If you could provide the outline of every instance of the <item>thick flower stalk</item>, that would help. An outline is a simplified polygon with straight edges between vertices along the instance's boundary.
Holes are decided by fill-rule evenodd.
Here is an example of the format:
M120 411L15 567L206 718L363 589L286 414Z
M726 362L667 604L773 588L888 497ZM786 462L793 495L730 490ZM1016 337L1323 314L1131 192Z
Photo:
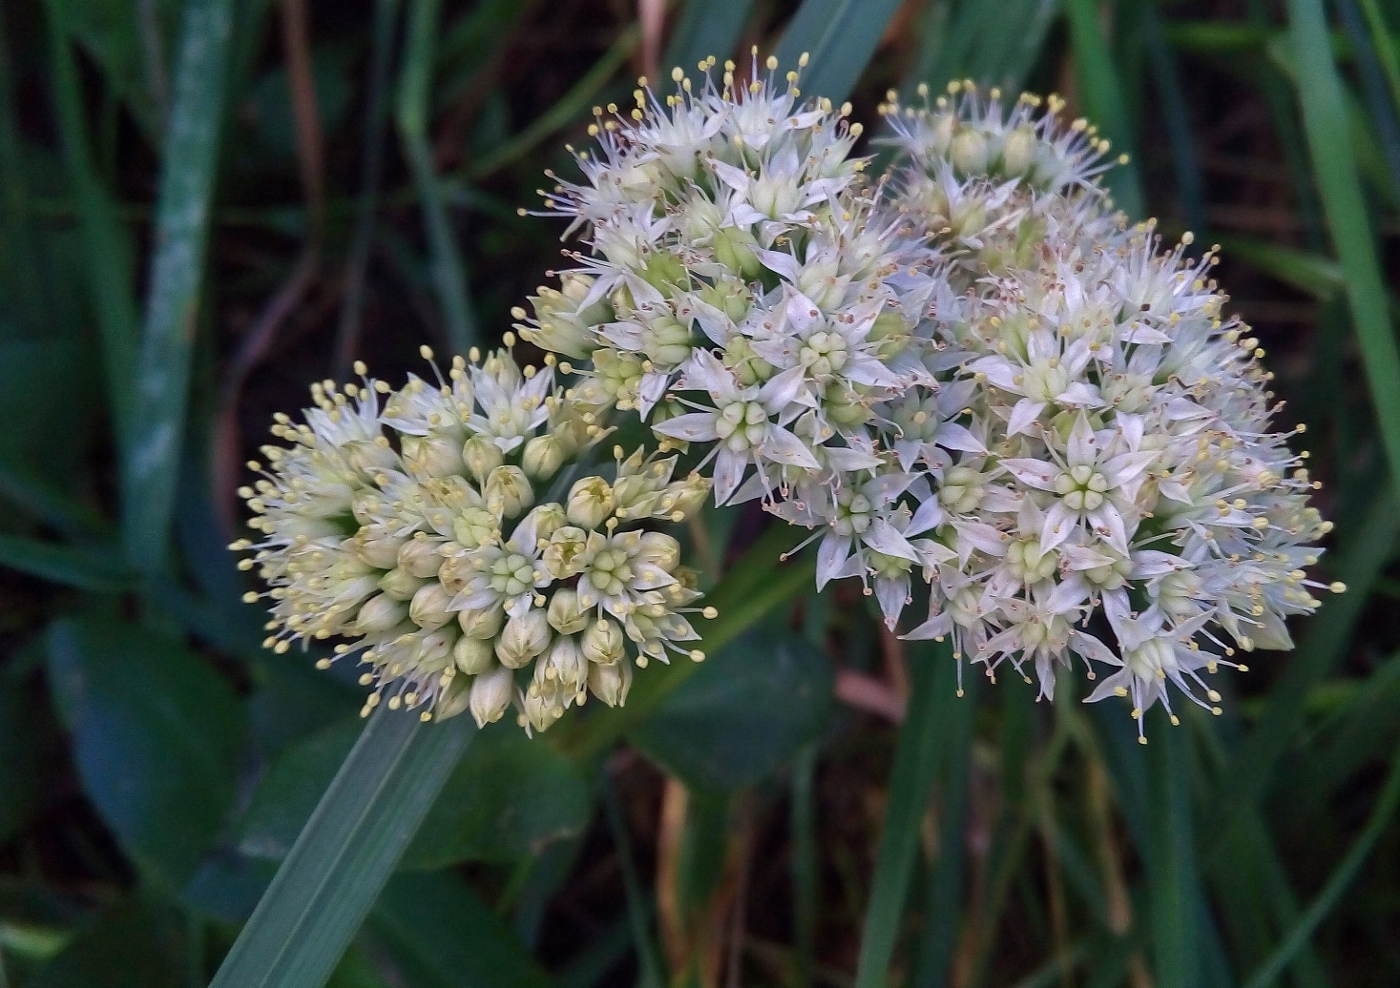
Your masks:
M1314 543L1331 528L1306 501L1314 482L1286 439L1269 425L1275 404L1258 342L1239 319L1222 313L1227 299L1210 277L1215 250L1194 261L1184 254L1191 237L1165 250L1151 223L1128 226L1094 181L1109 147L1081 121L1059 125L1060 101L1023 96L1008 108L997 95L954 83L949 95L915 109L886 105L903 158L887 208L908 220L911 249L933 264L938 289L924 326L938 350L936 396L957 395L942 414L977 440L968 448L924 450L915 469L928 474L939 504L933 524L940 557L925 571L931 588L930 617L908 637L953 637L959 654L985 664L990 675L1002 662L1033 669L1046 698L1074 654L1111 672L1089 697L1129 696L1136 719L1157 700L1171 708L1169 686L1217 713L1220 696L1204 677L1255 648L1292 648L1284 618L1319 606L1304 568L1318 561Z
M302 424L279 414L272 434L287 445L266 445L262 480L244 490L260 540L234 543L267 583L272 615L265 644L279 652L314 639L343 638L321 667L352 656L367 667L359 682L373 688L362 713L382 702L420 710L424 721L470 711L480 725L497 720L513 705L522 726L541 731L590 694L613 706L624 702L636 666L674 654L704 657L688 645L699 637L689 621L699 594L675 539L655 528L684 518L705 500L709 484L697 476L673 480L674 458L616 453L608 474L573 478L585 453L606 434L563 397L550 369L521 368L507 349L478 362L455 358L447 376L433 382L413 376L399 391L363 375L360 384L318 383Z

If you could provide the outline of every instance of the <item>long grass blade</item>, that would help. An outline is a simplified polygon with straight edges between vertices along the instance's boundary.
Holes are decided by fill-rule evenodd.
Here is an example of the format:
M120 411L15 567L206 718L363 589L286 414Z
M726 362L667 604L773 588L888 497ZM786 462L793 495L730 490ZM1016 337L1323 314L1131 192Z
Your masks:
M84 590L113 593L132 588L134 576L118 563L113 562L114 552L105 553L69 547L18 536L0 533L0 567L9 568L56 583Z
M174 73L173 101L165 140L155 224L155 242L144 327L137 358L135 400L122 499L123 536L128 557L140 570L157 571L165 566L182 446L196 320L203 281L204 256L208 238L233 15L233 0L191 0L186 6Z
M1195 867L1190 798L1190 757L1186 733L1167 724L1165 718L1158 718L1149 747L1148 771L1149 787L1148 839L1145 854L1148 876L1156 983L1187 988L1202 984L1201 960L1197 925L1200 884Z
M819 748L813 741L794 758L792 769L791 806L791 823L793 839L792 868L796 961L795 982L798 988L811 988L815 961L819 887L818 882L819 859L817 837L817 798L815 785Z
M1321 195L1324 215L1345 276L1345 287L1385 451L1393 475L1400 479L1400 403L1391 399L1400 392L1400 358L1387 308L1385 290L1357 167L1344 90L1333 58L1322 0L1288 0L1293 57L1297 70L1298 93L1315 176Z
M968 677L964 698L949 706L945 727L948 749L942 760L941 782L942 814L938 840L938 854L929 878L924 903L924 918L912 984L920 988L935 988L947 984L962 916L959 904L962 893L967 822L969 807L972 745L978 676ZM935 670L935 682L942 676L956 673L944 663L944 669ZM943 693L948 684L937 687Z
M397 124L419 197L429 243L433 282L447 326L449 341L454 352L464 355L479 342L478 328L473 314L463 260L445 203L442 184L435 167L428 132L431 87L441 0L411 0L404 42L404 50L396 111Z
M1295 955L1308 941L1318 926L1332 910L1350 885L1379 838L1389 826L1400 804L1400 749L1396 750L1390 761L1391 767L1371 816L1343 859L1334 870L1323 888L1274 953L1247 982L1246 988L1265 988L1276 983L1279 976Z
M846 99L873 56L888 25L900 5L899 0L805 0L788 25L775 52L782 72L796 69L801 55L806 53L810 60L799 84L803 93L816 97L826 97L838 105Z
M91 301L100 332L107 389L119 449L125 449L131 421L131 381L139 322L135 300L132 249L111 195L97 174L87 130L81 87L70 33L68 0L49 0L47 5L54 90L59 131L67 173L78 202Z
M618 858L625 891L629 928L642 975L640 981L642 988L663 988L666 982L659 953L653 938L646 897L643 893L621 804L610 779L604 774L602 782L605 810Z
M1133 136L1124 102L1122 85L1110 50L1099 23L1100 4L1096 0L1065 0L1075 58L1075 68L1086 115L1112 143L1117 152L1131 152ZM1145 202L1137 169L1130 164L1112 169L1103 177L1118 207L1134 219L1144 217Z
M910 701L907 718L901 729L891 774L885 820L878 847L870 897L864 920L856 977L856 988L878 988L885 984L917 855L921 822L933 789L940 756L946 748L946 716L953 702L968 702L966 697L957 698L953 684L938 674L935 664L952 668L951 644L943 643L916 657L912 664Z
M423 725L410 711L390 711L386 707L375 711L211 983L211 988L321 988L361 924L475 732L475 724L465 715L440 724Z

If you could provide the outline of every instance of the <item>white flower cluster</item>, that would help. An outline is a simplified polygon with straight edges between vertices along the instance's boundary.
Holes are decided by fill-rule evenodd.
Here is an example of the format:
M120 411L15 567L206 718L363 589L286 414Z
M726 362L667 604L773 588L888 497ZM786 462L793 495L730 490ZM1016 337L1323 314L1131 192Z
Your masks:
M240 563L242 569L258 567L272 601L267 646L285 652L293 641L344 637L333 652L369 665L360 682L375 688L362 711L367 714L387 694L389 707L421 708L423 720L470 711L480 725L497 720L514 704L521 725L542 731L590 693L612 706L624 702L636 666L676 653L703 658L684 644L699 638L686 616L699 596L675 538L652 529L652 523L680 521L708 497L709 483L696 475L673 481L674 458L620 454L608 478L596 475L569 482L580 457L606 433L561 396L550 369L521 368L507 349L480 360L455 358L447 378L433 383L414 376L398 391L367 377L340 390L330 381L312 386L315 404L300 424L280 414L272 433L290 446L266 445L264 478L244 490L261 540L235 542L233 549L255 553Z
M1141 734L1142 713L1160 699L1170 709L1168 685L1217 713L1219 694L1201 677L1243 650L1292 647L1283 618L1319 606L1303 568L1318 561L1314 543L1331 528L1306 501L1315 484L1269 423L1272 398L1259 344L1237 318L1221 315L1226 299L1209 276L1216 252L1191 262L1181 246L1163 252L1151 223L1128 227L1093 181L1107 147L1079 120L1064 130L1055 122L1056 100L1037 118L1038 99L1023 96L1008 112L997 95L954 84L951 94L914 110L885 106L908 164L897 173L889 208L908 218L917 249L933 262L941 290L925 324L940 351L937 395L957 394L943 412L977 439L977 447L922 458L941 507L934 525L941 557L926 571L931 587L930 618L909 637L954 637L958 652L995 670L1002 661L1033 667L1043 696L1051 697L1057 670L1075 654L1113 670L1089 698L1130 696Z
M1109 147L1085 122L1058 123L1064 101L1023 96L1012 105L963 83L918 108L884 105L904 164L872 190L849 152L860 128L824 102L800 103L795 72L780 86L771 58L766 78L738 85L732 64L697 88L678 69L664 104L642 87L629 120L611 106L594 127L600 150L577 153L585 181L557 184L546 200L591 247L557 289L542 289L518 327L527 340L586 365L567 397L599 422L614 410L639 412L663 443L694 450L721 503L761 497L772 511L820 538L817 579L862 578L894 628L918 578L929 586L930 616L910 637L954 637L960 659L1033 670L1046 697L1073 653L1114 670L1091 697L1130 695L1137 718L1173 686L1213 710L1220 696L1200 676L1253 647L1290 647L1283 617L1317 607L1303 568L1317 560L1312 544L1330 528L1305 501L1313 482L1269 422L1272 401L1257 345L1208 276L1215 252L1190 262L1181 247L1163 252L1150 224L1128 227L1097 183Z

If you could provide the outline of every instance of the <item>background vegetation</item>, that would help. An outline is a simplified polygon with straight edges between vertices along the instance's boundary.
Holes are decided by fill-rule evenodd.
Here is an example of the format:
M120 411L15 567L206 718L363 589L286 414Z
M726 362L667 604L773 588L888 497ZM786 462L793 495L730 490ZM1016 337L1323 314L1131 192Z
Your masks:
M804 91L852 101L867 122L886 90L956 77L1062 93L1134 157L1112 180L1124 208L1225 247L1219 275L1266 348L1289 419L1306 422L1322 508L1338 527L1322 570L1352 588L1296 630L1297 652L1261 655L1232 683L1224 717L1153 723L1141 749L1120 706L1082 707L1067 689L1050 710L1012 681L955 699L949 660L885 636L858 592L813 596L807 562L778 566L760 518L709 518L690 533L725 608L710 660L690 677L647 669L624 718L589 716L529 743L513 728L433 728L376 748L436 766L444 791L430 810L413 775L378 767L379 788L339 787L340 814L388 847L406 815L428 814L382 894L345 871L299 912L296 887L225 971L225 984L313 984L295 972L333 965L340 988L582 988L618 984L883 985L1379 986L1400 983L1400 763L1400 636L1396 630L1400 383L1387 264L1400 226L1400 8L1393 0L1119 0L478 0L7 0L0 12L0 986L205 985L361 730L352 670L313 671L311 656L262 652L259 610L239 603L249 584L222 547L239 531L234 491L273 411L299 407L309 381L343 374L355 357L396 381L425 341L445 351L496 340L558 251L556 221L518 216L548 166L564 172L593 105L625 100L637 74L749 50L814 55Z

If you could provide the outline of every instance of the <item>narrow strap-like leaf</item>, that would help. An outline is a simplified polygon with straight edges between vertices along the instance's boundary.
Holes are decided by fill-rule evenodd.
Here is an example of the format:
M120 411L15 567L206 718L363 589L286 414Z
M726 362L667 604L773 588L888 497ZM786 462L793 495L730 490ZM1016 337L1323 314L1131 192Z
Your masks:
M846 99L873 56L886 27L900 5L899 0L806 0L793 17L782 37L776 52L780 72L796 70L802 53L810 55L809 67L803 72L799 86L803 93L815 97L826 97L838 105Z
M416 713L381 708L373 715L295 843L213 981L211 988L321 988L363 921L476 730L466 715L439 724L422 725Z
M146 572L164 567L185 423L191 361L211 212L234 5L232 0L191 0L186 6L176 60L173 101L162 160L147 311L137 361L135 402L123 495L123 534L129 559Z

